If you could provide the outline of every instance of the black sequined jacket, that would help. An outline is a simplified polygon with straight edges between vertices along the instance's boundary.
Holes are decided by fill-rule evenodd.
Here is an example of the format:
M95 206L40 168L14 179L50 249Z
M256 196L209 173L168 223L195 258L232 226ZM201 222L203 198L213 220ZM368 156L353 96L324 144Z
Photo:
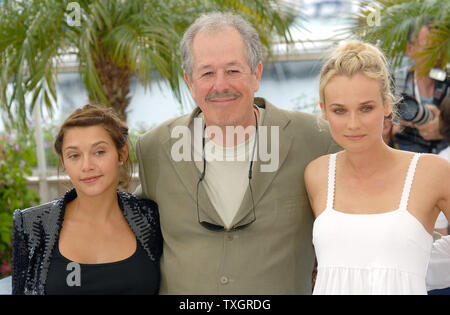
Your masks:
M77 195L75 189L71 189L62 198L42 205L22 210L16 210L13 215L12 262L12 294L45 294L45 287L52 254L58 242L67 203L75 199ZM135 236L152 260L158 263L162 252L162 239L159 222L158 208L156 203L147 199L140 199L130 194L118 191L118 197L119 205Z

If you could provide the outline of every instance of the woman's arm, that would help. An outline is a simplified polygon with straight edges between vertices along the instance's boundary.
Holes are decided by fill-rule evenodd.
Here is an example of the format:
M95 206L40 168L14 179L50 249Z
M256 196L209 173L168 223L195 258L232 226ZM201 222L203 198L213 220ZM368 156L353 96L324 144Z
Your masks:
M434 164L436 166L437 170L436 170L439 175L438 180L437 189L440 189L442 192L437 204L437 206L442 212L445 216L448 222L450 222L450 187L449 189L450 181L450 162L438 156L439 162Z
M158 261L162 254L163 244L163 239L160 224L160 220L158 207L157 203L152 200L148 199L141 199L142 212L146 217L150 226L149 225L148 236L150 241L152 254L155 254L155 257Z
M23 220L22 211L19 209L14 212L13 217L13 224L12 247L12 295L20 295L24 294L24 290L26 277L28 268L28 239L24 231L23 226Z
M317 218L325 208L326 204L327 189L328 177L328 167L329 155L325 155L318 158L309 163L305 169L304 177L307 194L313 211L314 216Z
M450 287L450 236L446 236L434 242L428 268L426 281L428 290L441 289ZM442 211L450 222L450 191L449 187L450 181L450 162L438 157L433 165L437 168L436 177L438 184L437 189L440 189L441 193L441 197L438 202L437 206Z

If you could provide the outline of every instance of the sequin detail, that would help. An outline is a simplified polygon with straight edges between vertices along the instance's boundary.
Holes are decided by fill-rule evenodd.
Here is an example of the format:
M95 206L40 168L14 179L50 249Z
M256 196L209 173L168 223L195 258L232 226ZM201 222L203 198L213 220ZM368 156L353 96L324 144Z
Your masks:
M45 294L45 285L52 255L61 231L66 205L77 197L75 189L71 189L60 199L38 206L23 210L19 209L13 213L13 234L12 243L13 249L12 256L12 294L40 295ZM147 199L140 199L128 193L117 191L119 206L130 227L150 258L158 264L162 253L162 238L159 221L158 207L156 203Z

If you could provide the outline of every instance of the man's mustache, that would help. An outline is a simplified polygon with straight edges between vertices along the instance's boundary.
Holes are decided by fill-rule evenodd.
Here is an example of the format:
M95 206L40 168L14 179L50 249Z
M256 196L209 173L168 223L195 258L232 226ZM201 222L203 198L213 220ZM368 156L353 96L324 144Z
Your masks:
M205 99L206 101L210 101L219 98L234 98L241 97L242 95L241 93L237 92L233 93L229 92L224 92L222 93L213 93L209 95L207 95Z

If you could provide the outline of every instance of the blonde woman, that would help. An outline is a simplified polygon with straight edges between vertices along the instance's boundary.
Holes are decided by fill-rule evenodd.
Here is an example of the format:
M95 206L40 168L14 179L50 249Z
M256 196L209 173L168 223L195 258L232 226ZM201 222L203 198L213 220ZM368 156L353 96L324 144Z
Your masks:
M320 104L323 116L329 123L333 139L345 149L339 153L320 157L308 165L305 172L307 190L315 217L313 237L318 263L318 271L313 294L427 294L425 279L433 241L432 232L439 210L450 218L450 163L436 155L418 154L393 149L384 143L382 136L384 119L393 113L394 104L385 57L376 47L357 41L351 41L336 49L321 71L320 80Z

